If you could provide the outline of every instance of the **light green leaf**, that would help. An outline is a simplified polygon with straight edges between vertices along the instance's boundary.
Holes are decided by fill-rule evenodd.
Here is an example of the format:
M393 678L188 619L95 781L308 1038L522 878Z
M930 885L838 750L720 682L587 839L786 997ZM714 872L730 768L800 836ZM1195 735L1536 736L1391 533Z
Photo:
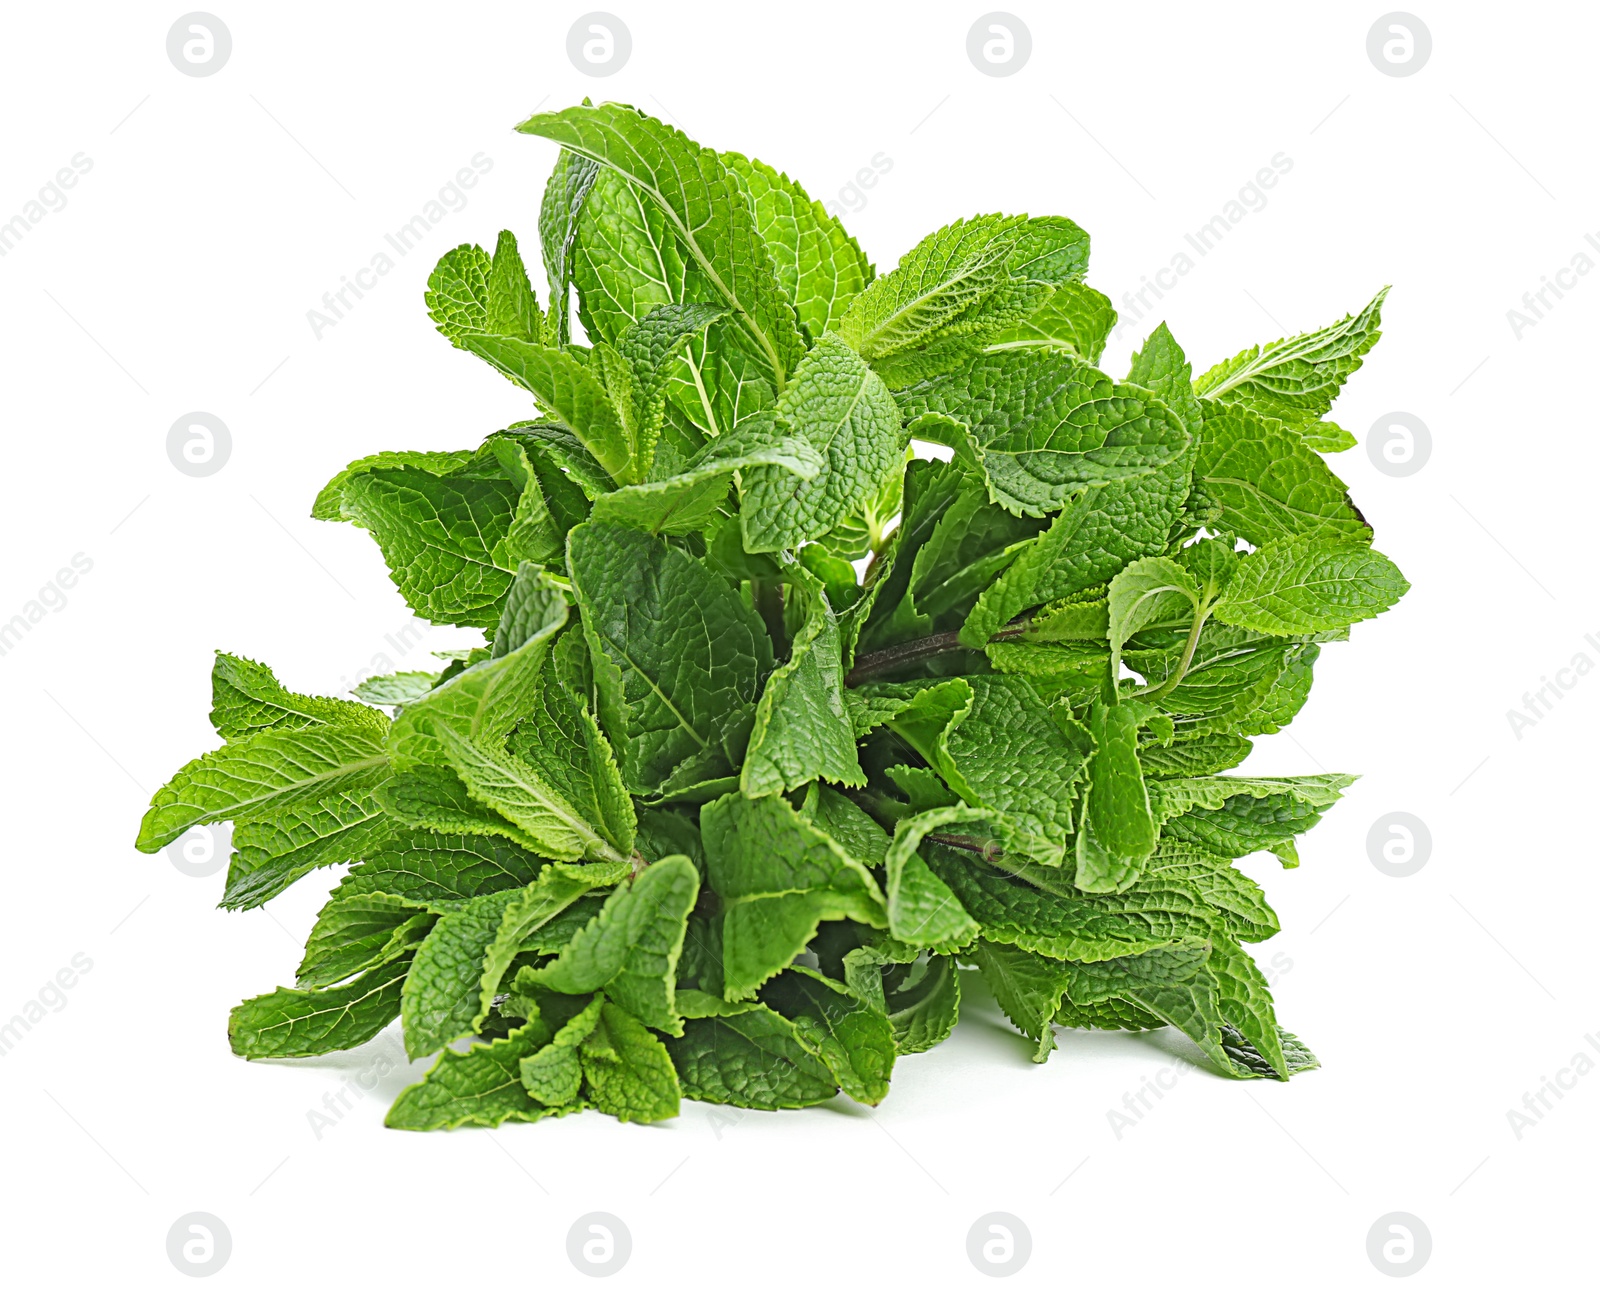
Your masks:
M1370 540L1371 529L1351 503L1345 485L1291 427L1243 408L1209 403L1205 406L1204 428L1194 470L1195 483L1222 507L1221 527L1259 547L1275 539L1318 533L1363 541Z
M896 1052L894 1031L886 1015L853 995L849 990L817 972L803 968L792 968L776 977L762 990L762 1002L790 1020L798 1037L826 1066L844 1093L859 1102L876 1105L887 1095Z
M822 920L849 918L881 928L888 922L883 897L868 867L828 833L800 816L781 795L751 799L735 792L701 808L701 829L707 860L707 880L722 902L723 965L725 993L731 1000L748 997L769 978L788 966L814 936Z
M689 858L679 855L656 861L628 885L617 887L599 914L546 966L524 973L520 979L559 992L572 995L601 990L645 1025L677 1035L683 1028L674 1006L675 975L685 936L686 921L699 893L699 875Z
M570 314L568 295L572 280L572 258L582 209L598 172L596 164L587 158L563 149L544 189L539 216L541 250L550 296L550 312L556 326L555 344L564 348L570 341Z
M1193 574L1175 560L1165 557L1148 557L1129 564L1112 580L1109 588L1108 637L1111 648L1113 678L1119 676L1121 653L1129 637L1151 626L1189 626L1194 618L1202 612L1201 589Z
M957 369L902 390L895 395L913 436L949 441L959 454L973 453L988 477L991 498L1016 514L1041 516L1064 507L1085 489L1149 473L1177 459L1190 443L1190 434L1176 413L1147 391L1111 379L1063 350L984 353Z
M873 277L873 269L861 249L836 218L805 193L795 181L761 161L726 152L720 158L741 189L752 212L758 234L772 257L777 278L795 307L800 326L813 344L839 323L850 304Z
M780 428L808 441L826 461L824 470L810 481L774 467L757 467L741 472L741 516L746 551L763 552L795 547L830 530L880 488L887 475L901 467L904 445L896 403L879 376L841 339L827 335L804 357L775 409Z
M1080 283L1060 284L1040 308L1020 321L1003 328L990 338L985 347L986 352L1021 349L1062 349L1092 364L1097 364L1116 321L1117 314L1109 299L1098 291Z
M373 1038L400 1013L402 987L412 963L407 956L380 965L345 985L316 990L282 989L243 1002L230 1012L228 1032L233 1053L246 1058L278 1058L311 1056L355 1047Z
M788 473L802 480L814 479L826 465L823 458L809 441L782 432L769 413L749 416L733 430L712 440L674 476L618 489L597 498L591 516L595 522L627 525L653 533L684 534L704 529L720 512L736 472L765 467Z
M799 1037L794 1024L775 1011L757 1003L728 1004L711 996L688 991L680 993L680 1004L687 1018L684 1037L666 1042L685 1097L699 1100L762 1110L810 1106L831 1099L839 1089L828 1068Z
M665 219L677 241L716 294L706 299L725 306L769 368L772 381L780 391L803 348L792 305L786 301L740 188L712 150L698 146L680 132L625 105L610 103L596 107L582 106L532 116L517 127L520 132L547 137L625 178Z
M868 360L884 358L922 343L969 308L981 303L1009 278L1008 261L1026 222L1024 217L985 215L953 222L925 238L903 257L895 269L877 279L854 300L838 327L840 336Z
M1089 707L1088 728L1095 742L1076 847L1075 884L1088 892L1112 892L1124 889L1136 880L1155 847L1157 830L1137 754L1137 732L1155 711L1133 700L1111 705L1098 696Z
M1313 536L1272 541L1245 557L1212 613L1222 622L1273 634L1309 633L1344 627L1378 615L1395 604L1411 586L1390 560L1361 541L1334 541Z
M486 1045L476 1043L463 1052L444 1051L422 1081L405 1089L385 1117L385 1125L392 1129L423 1130L455 1128L464 1125L496 1127L508 1120L533 1121L578 1107L548 1108L536 1104L521 1083L520 1064L538 1044L538 1023L532 1023Z
M578 1053L589 1096L596 1108L623 1121L649 1123L678 1115L681 1088L670 1056L664 1044L628 1011L608 1001L602 1007L597 1025L579 1044Z
M1380 337L1381 308L1390 288L1385 287L1355 316L1348 316L1325 328L1248 349L1207 371L1193 383L1196 393L1210 400L1248 408L1262 415L1285 422L1300 434L1308 446L1319 451L1338 451L1355 445L1355 438L1333 423L1321 421L1345 382L1361 365L1364 357Z

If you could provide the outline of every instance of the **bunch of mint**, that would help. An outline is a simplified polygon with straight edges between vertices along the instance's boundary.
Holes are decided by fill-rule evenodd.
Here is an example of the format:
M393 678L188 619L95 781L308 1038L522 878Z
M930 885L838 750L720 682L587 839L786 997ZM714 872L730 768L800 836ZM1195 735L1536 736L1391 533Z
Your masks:
M241 1003L229 1021L233 1050L249 1058L315 1055L366 1043L399 1016L408 1054L438 1061L389 1111L389 1125L417 1129L530 1120L590 1107L638 1122L673 1116L683 1097L768 1109L885 1096L893 1063L950 1035L966 971L975 971L1042 1061L1058 1027L1180 1028L1223 1073L1284 1078L1316 1061L1276 1020L1266 981L1243 946L1274 935L1278 918L1234 861L1262 849L1295 866L1295 840L1338 798L1349 776L1225 776L1305 703L1320 647L1393 604L1408 587L1323 457L1355 442L1323 414L1377 337L1382 293L1353 319L1243 352L1199 377L1164 324L1147 338L1122 382L1095 369L1116 313L1084 281L1090 239L1070 219L982 215L938 229L880 277L838 221L770 165L704 148L629 106L585 106L533 116L519 128L562 145L538 221L549 297L539 305L513 236L448 252L431 277L426 304L441 333L529 393L538 415L463 449L382 452L353 463L321 491L312 514L368 529L408 606L427 620L482 629L486 641L441 669L370 679L348 700L289 693L262 664L219 654L211 719L225 743L186 766L153 798L137 846L155 852L208 822L235 822L224 908L255 908L316 868L349 863L310 934L295 985ZM914 459L912 438L948 446L949 461ZM573 337L570 294L588 344Z

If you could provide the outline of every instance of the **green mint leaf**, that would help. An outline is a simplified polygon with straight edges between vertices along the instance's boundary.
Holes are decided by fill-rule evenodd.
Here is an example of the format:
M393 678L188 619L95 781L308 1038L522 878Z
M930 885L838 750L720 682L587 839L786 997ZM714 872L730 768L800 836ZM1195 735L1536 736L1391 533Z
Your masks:
M687 920L699 893L700 879L694 864L684 855L666 857L648 866L631 884L618 887L592 921L549 964L522 975L530 983L568 995L604 990L611 1000L646 1025L676 1035L683 1028L674 1006L676 970L683 947Z
M701 809L701 830L707 859L708 883L722 903L723 968L725 992L730 999L742 999L790 964L813 938L822 920L849 918L881 928L888 922L882 895L868 867L827 832L801 817L781 795L752 799L732 793L706 805Z
M620 757L623 782L633 794L649 795L729 775L743 755L762 678L771 668L771 643L759 619L732 587L687 553L643 532L617 525L589 523L569 534L569 566L594 664L600 719Z
M1117 677L1123 648L1131 635L1153 626L1189 626L1202 612L1201 589L1193 574L1175 560L1164 557L1148 557L1128 564L1112 581L1109 588L1108 625L1113 678Z
M1090 761L1076 849L1075 884L1088 893L1121 891L1137 879L1156 844L1157 824L1151 808L1137 752L1138 729L1149 719L1152 710L1132 700L1113 705L1097 697L1090 706L1087 725L1096 747Z
M824 535L867 500L903 462L904 445L896 403L883 382L854 350L836 336L825 336L801 361L775 409L780 427L810 443L827 463L822 472L810 481L771 467L755 467L741 473L741 513L745 548L752 552L778 551Z
M859 1102L876 1105L887 1095L896 1052L895 1033L886 1015L853 995L847 988L814 971L793 967L768 983L761 993L762 1002L790 1020L799 1039L822 1061L845 1094Z
M400 707L420 699L440 681L440 673L416 670L400 672L379 677L368 678L352 689L351 693L364 703Z
M1019 321L1002 328L989 339L985 347L986 352L1017 349L1062 349L1091 364L1097 364L1116 321L1117 314L1109 299L1099 292L1080 283L1069 283L1058 286L1042 306Z
M594 522L626 525L654 533L681 534L703 530L719 514L736 473L766 466L802 479L814 479L823 469L825 461L809 441L784 433L768 413L749 416L732 431L713 439L674 476L618 489L597 498L591 515Z
M396 775L379 789L376 796L383 810L401 825L448 834L492 835L509 839L530 850L537 848L537 841L496 811L474 799L460 776L448 766L420 765Z
M1363 542L1308 538L1281 539L1266 544L1239 562L1238 570L1213 611L1220 621L1257 631L1280 634L1310 633L1345 627L1372 617L1392 607L1411 586L1392 562Z
M1221 527L1259 546L1276 539L1317 533L1366 541L1372 530L1351 503L1345 485L1290 426L1244 409L1211 403L1206 406L1203 432L1194 470L1195 483L1221 506Z
M990 814L980 809L962 806L939 807L899 822L885 861L885 880L888 896L889 928L895 939L908 946L952 951L970 942L979 930L948 886L932 871L918 849L929 834L948 827L987 823Z
M623 1121L647 1123L677 1116L681 1094L678 1077L666 1046L627 1010L607 1001L602 1007L596 1027L578 1044L578 1054L588 1093L594 1107Z
M539 216L541 252L551 297L550 309L557 333L550 339L564 348L570 342L570 314L568 295L572 280L572 258L579 225L579 216L598 172L596 164L588 158L563 150L544 189Z
M235 740L265 729L297 729L316 726L368 726L381 732L388 726L383 716L365 705L341 699L297 694L284 689L267 666L218 650L212 672L213 703L210 717L214 728L225 740Z
M775 272L795 310L801 329L813 344L839 323L852 301L875 275L864 253L835 217L805 193L794 180L762 162L736 153L721 153L720 158L742 192L751 211L759 235L773 259Z
M389 731L388 752L396 771L408 771L425 764L445 764L450 758L442 732L451 731L458 737L492 749L503 742L515 726L535 705L549 643L567 622L569 610L563 591L543 571L525 562L507 593L489 658L475 662L402 711Z
M292 822L310 822L320 802L335 801L364 803L389 774L382 730L363 723L359 726L322 726L261 730L189 762L155 795L141 825L135 846L148 853L158 851L196 825L228 820L243 823L277 817Z
M411 466L398 469L373 469L354 476L342 487L342 517L370 531L381 549L391 577L410 609L431 622L491 628L499 618L501 603L515 575L515 564L499 550L515 518L520 491L507 480L436 475Z
M857 296L838 325L839 335L868 360L885 358L924 342L971 307L980 304L1011 276L1008 263L1026 221L1021 217L986 215L953 222L920 241L891 272L878 278Z
M236 819L232 840L235 849L230 861L221 907L228 909L250 909L267 902L313 870L358 859L386 842L394 833L396 822L387 818L380 799L388 781L379 775L368 789L355 780L342 780L337 787L278 807L271 814L246 820Z
M947 1039L959 1018L960 986L955 957L867 944L844 955L843 968L847 984L857 996L885 1012L892 1028L897 1052L902 1055L923 1052Z
M1207 371L1193 383L1196 393L1212 401L1244 407L1291 425L1316 451L1340 451L1354 445L1356 439L1337 425L1322 420L1345 381L1355 372L1380 336L1381 308L1390 288L1381 289L1360 313L1313 332L1252 347Z
M573 353L510 337L468 334L462 344L534 395L545 410L567 428L612 477L627 483L634 468L634 450L619 413L602 383Z
M841 635L838 621L818 581L799 569L791 591L803 607L803 624L791 643L789 659L770 674L756 710L753 728L741 774L741 790L752 797L788 791L819 778L843 785L863 786L867 779L860 766L851 724L845 710Z
M520 1064L535 1048L538 1026L531 1023L487 1044L474 1044L464 1052L444 1051L422 1081L405 1089L385 1117L385 1126L396 1129L418 1130L447 1129L467 1125L495 1127L508 1120L531 1121L577 1108L549 1109L534 1102L521 1082Z
M328 987L358 973L411 953L431 928L436 917L403 898L377 893L367 896L335 897L325 905L306 941L305 955L296 973L297 986L304 988Z
M666 1041L685 1098L761 1110L804 1107L827 1101L839 1091L829 1069L800 1038L793 1023L775 1011L755 1002L731 1004L698 992L681 992L680 1004L688 1020L683 1037Z
M1113 380L1062 350L1025 352L1009 351L980 355L962 367L898 392L895 397L910 423L911 435L944 439L961 453L971 451L986 473L992 498L1015 514L1039 516L1061 509L1085 489L1147 474L1178 458L1191 440L1181 418L1152 394ZM962 432L952 440L949 424Z
M420 830L402 833L369 853L343 878L334 893L335 900L361 895L386 894L439 914L456 911L475 898L489 893L519 889L535 881L546 863L521 847L501 839L434 833Z
M967 805L987 812L1004 846L1049 866L1062 864L1070 836L1074 833L1076 801L1093 746L1089 732L1066 712L1048 707L1026 676L970 676L908 693L903 711L890 719L890 725L936 770Z
M724 306L768 366L774 385L781 389L803 346L792 307L784 298L770 258L739 187L715 153L696 144L680 132L623 104L605 104L534 115L517 127L520 132L546 137L626 179L642 200L658 210L680 246L717 294L706 299Z
M347 984L318 990L282 989L242 1002L230 1012L228 1031L233 1053L246 1058L279 1058L311 1056L352 1048L372 1039L400 1014L402 989L412 962L407 956L380 965Z
M478 1007L471 1024L476 1031L490 1014L492 1002L500 991L504 976L518 953L529 946L530 940L545 941L538 934L593 889L619 883L627 876L627 865L615 861L579 866L557 864L545 868L534 883L515 893L506 904L497 929L484 952L478 984ZM526 989L519 974L519 990Z
M413 1060L436 1051L471 1031L480 1012L481 988L485 958L496 937L507 908L519 893L515 890L502 890L475 897L439 918L416 953L402 991L401 1012L407 1055Z
M979 940L969 952L1003 1012L1022 1033L1036 1043L1032 1061L1043 1063L1056 1045L1052 1025L1072 978L1068 966L1014 946Z

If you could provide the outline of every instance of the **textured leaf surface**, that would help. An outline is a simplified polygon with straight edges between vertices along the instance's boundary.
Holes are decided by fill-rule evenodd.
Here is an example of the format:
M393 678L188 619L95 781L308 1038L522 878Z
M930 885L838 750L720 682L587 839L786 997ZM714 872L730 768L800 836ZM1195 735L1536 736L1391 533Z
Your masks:
M839 623L818 581L804 575L793 584L793 593L804 607L802 625L791 644L790 657L770 675L756 709L753 730L741 772L741 790L752 797L791 790L820 777L834 783L857 786L865 784L844 699L842 645Z
M1253 347L1210 369L1194 382L1196 393L1210 400L1244 407L1292 425L1310 446L1326 451L1352 446L1355 440L1335 425L1322 421L1346 379L1355 372L1380 336L1381 308L1389 289L1385 287L1357 314L1315 331Z
M706 853L709 884L721 900L724 912L722 926L725 993L733 1000L750 995L805 948L823 919L851 918L881 928L887 921L881 892L869 869L828 833L802 818L782 796L752 799L733 793L701 808L701 829Z
M836 336L826 336L803 359L775 408L779 426L810 443L825 461L824 470L809 480L775 467L753 467L741 473L741 515L746 550L760 552L790 548L827 533L882 485L883 479L900 468L904 448L898 409L886 386L857 353Z
M520 132L544 136L622 176L664 216L676 239L717 294L710 302L726 306L767 364L779 388L799 356L802 344L792 305L785 299L742 192L715 152L701 147L676 130L619 103L537 114L517 126Z
M689 1017L683 1037L666 1041L685 1096L697 1100L763 1110L809 1106L832 1098L839 1090L826 1065L801 1041L794 1024L777 1012L757 1003L729 1004L696 992L684 992L679 999ZM684 996L698 997L686 1003Z
M590 524L575 529L569 537L569 563L593 657L601 720L619 754L624 783L635 794L651 794L728 774L744 753L761 681L772 665L770 641L760 621L735 590L686 553L650 535L622 526Z
M1343 627L1376 616L1397 603L1410 586L1394 563L1362 542L1330 542L1311 537L1270 542L1244 558L1213 612L1220 621L1257 631L1278 634L1308 633Z
M681 1024L674 1006L676 970L685 937L686 921L699 892L699 872L686 856L671 856L653 863L630 884L618 887L592 922L578 933L551 963L528 974L528 980L560 993L577 994L604 989L609 997L644 1024L672 1034L681 1034Z
M535 1047L537 1027L532 1023L486 1045L476 1043L463 1052L445 1051L422 1081L405 1089L385 1117L385 1125L397 1129L422 1130L455 1128L464 1125L495 1127L509 1120L534 1121L552 1113L533 1101L521 1083L519 1064Z
M742 191L751 210L759 236L773 259L776 276L795 307L800 326L813 343L838 323L853 300L873 277L872 267L856 242L820 203L811 199L793 179L760 161L725 152L720 158Z
M1062 350L1008 351L982 355L961 368L896 393L913 435L938 433L938 417L948 418L961 428L987 475L993 499L1014 513L1039 516L1062 508L1084 489L1147 474L1178 458L1191 440L1184 423L1157 398L1135 386L1118 383Z
M229 1020L229 1039L234 1054L250 1058L279 1058L311 1056L354 1047L372 1039L400 1013L402 987L412 963L408 957L387 962L347 984L319 990L282 989L248 1000L233 1008Z

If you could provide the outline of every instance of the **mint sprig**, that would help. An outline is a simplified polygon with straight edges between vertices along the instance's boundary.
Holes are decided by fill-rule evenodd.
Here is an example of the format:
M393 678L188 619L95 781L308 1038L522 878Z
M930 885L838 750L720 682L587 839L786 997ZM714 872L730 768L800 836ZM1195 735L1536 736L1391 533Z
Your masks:
M1042 1062L1061 1028L1179 1028L1227 1076L1285 1078L1317 1061L1276 1019L1268 985L1245 947L1275 935L1279 919L1236 859L1262 850L1296 866L1296 840L1337 801L1351 777L1226 775L1305 704L1319 652L1408 590L1324 456L1353 442L1325 414L1377 339L1384 293L1333 326L1249 349L1198 377L1165 323L1148 336L1123 380L1096 369L1117 315L1085 281L1090 238L1070 219L983 214L939 228L880 277L840 222L773 166L709 149L624 104L585 105L531 117L519 129L562 145L538 220L548 299L541 305L513 234L447 252L430 278L425 304L440 333L527 392L531 417L463 447L372 454L340 472L316 497L313 515L371 531L405 604L430 622L482 629L485 642L442 669L365 680L350 699L295 695L258 662L218 653L212 719L222 745L183 767L152 801L136 845L154 853L198 825L235 823L224 907L252 909L315 869L348 865L311 932L295 983L237 1006L228 1035L243 1057L302 1057L360 1045L400 1018L408 1054L438 1060L393 1106L387 1123L412 1130L535 1119L590 1108L639 1122L675 1115L683 1097L765 1109L885 1097L895 1059L939 1044L957 1023L963 976L975 971ZM912 438L948 445L950 461L915 458Z

